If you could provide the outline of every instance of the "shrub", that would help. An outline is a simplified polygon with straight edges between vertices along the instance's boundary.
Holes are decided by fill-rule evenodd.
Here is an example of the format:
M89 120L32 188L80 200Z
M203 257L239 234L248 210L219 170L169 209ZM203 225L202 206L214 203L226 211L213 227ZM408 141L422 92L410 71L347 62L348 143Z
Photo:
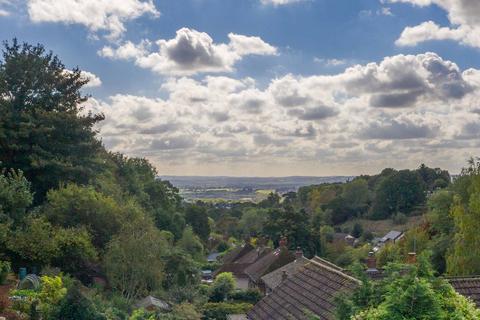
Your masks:
M236 291L231 294L229 298L234 301L250 303L254 304L258 302L262 298L262 294L258 290L252 289L247 289L249 290L244 290Z
M204 319L227 320L227 315L232 314L243 314L250 310L254 305L247 303L230 303L222 302L220 303L206 303L203 308L204 312Z
M404 214L400 212L397 212L392 218L394 224L398 225L405 224L407 221L407 216Z
M11 271L11 266L10 262L6 261L0 261L0 285L4 284L8 276L8 275Z

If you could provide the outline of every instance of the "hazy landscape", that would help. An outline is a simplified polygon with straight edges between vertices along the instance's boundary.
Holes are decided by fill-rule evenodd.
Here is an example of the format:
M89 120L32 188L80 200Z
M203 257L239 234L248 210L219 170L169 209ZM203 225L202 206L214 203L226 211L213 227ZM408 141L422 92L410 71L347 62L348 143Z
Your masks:
M188 201L196 200L213 201L250 201L257 202L266 198L270 192L275 192L281 194L286 193L291 191L296 192L300 187L312 185L316 185L328 183L342 183L351 180L352 176L309 177L296 176L286 177L238 177L216 176L160 176L160 179L170 181L173 185L179 189L181 195Z

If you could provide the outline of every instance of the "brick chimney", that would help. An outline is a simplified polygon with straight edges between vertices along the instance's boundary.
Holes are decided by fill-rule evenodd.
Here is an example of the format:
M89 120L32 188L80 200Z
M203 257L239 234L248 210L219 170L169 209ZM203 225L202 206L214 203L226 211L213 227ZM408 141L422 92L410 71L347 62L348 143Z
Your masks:
M367 272L370 272L377 271L377 264L375 255L373 251L370 251L368 255L367 262Z
M303 252L301 248L302 247L297 247L296 251L295 252L295 258L298 259L303 257Z
M416 264L416 252L410 252L409 254L408 252L407 263L410 264Z

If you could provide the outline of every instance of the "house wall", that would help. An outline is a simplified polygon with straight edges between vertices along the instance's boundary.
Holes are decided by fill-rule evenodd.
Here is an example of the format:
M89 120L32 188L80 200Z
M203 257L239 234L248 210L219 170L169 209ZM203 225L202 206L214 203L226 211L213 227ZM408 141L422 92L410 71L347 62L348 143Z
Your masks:
M249 288L249 280L250 279L241 277L237 277L235 278L236 282L236 289L240 289L245 290Z

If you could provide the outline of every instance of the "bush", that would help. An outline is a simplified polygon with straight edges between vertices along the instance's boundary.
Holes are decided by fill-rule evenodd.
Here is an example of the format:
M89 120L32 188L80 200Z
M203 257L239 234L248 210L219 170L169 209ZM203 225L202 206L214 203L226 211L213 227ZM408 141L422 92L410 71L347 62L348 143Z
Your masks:
M225 272L218 275L215 280L213 284L211 289L210 300L214 302L219 302L225 300L229 297L230 293L232 293L235 287L235 281L232 273Z
M203 308L204 319L227 320L227 315L232 314L243 314L249 311L254 305L247 303L230 303L223 302L219 303L206 303Z
M10 262L6 261L0 261L0 285L4 284L8 276L8 275L11 271L11 266Z
M231 294L229 298L234 301L241 302L251 303L254 304L261 300L262 296L262 295L259 290L251 289L247 289L249 290L244 290L236 291Z
M401 225L407 223L407 219L408 220L406 215L400 212L397 212L392 218L393 223L397 225Z

